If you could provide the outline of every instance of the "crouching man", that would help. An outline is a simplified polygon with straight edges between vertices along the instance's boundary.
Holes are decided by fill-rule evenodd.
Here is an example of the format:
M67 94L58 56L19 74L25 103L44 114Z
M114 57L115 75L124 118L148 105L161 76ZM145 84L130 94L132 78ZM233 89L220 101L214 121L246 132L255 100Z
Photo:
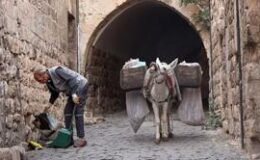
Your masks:
M33 73L35 80L42 84L46 84L51 94L49 101L52 105L58 97L60 92L64 93L68 96L67 103L64 109L64 113L65 127L69 129L72 127L72 117L74 113L76 126L77 135L78 139L74 140L74 147L84 147L87 143L84 137L85 136L84 129L84 107L86 103L88 86L88 80L84 77L78 73L63 66L57 66L46 69L43 67L36 68Z

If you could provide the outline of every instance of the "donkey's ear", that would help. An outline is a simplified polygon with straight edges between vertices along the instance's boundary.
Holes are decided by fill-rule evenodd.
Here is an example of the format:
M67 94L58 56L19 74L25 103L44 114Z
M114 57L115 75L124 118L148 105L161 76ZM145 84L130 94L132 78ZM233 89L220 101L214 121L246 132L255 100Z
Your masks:
M158 68L162 68L162 64L159 58L157 58L156 60L156 64L160 67Z
M175 60L170 63L170 67L173 68L175 68L177 66L178 62L178 58L175 59Z
M159 58L157 57L156 59L156 63L159 64L161 64L161 62Z

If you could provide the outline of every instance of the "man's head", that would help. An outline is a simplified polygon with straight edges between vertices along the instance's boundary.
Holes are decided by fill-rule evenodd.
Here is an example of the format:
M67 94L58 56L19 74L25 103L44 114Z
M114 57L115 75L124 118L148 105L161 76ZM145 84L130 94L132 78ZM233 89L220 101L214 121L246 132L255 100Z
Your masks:
M151 62L150 67L150 71L153 72L157 71L158 67L158 66L155 62Z
M40 83L47 83L50 77L48 73L46 68L44 67L36 67L33 72L35 80L39 82Z

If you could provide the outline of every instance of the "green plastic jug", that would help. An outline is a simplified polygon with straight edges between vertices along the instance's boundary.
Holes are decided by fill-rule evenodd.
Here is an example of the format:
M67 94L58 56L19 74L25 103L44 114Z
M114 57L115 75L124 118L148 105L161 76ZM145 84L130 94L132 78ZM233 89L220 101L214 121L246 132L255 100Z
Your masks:
M73 144L73 131L65 128L61 128L58 132L55 139L54 140L47 143L47 144L49 147L58 148L66 148Z

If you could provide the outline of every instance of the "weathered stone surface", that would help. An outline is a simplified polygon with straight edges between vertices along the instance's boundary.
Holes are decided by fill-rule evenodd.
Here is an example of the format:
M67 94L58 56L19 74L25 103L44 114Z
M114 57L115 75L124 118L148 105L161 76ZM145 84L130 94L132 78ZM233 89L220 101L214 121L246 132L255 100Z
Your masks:
M9 128L7 129L11 129L13 125L13 115L8 115L6 119L6 126Z
M5 146L12 146L28 138L38 138L38 134L34 129L34 125L32 124L33 114L41 113L48 104L49 93L46 88L36 82L33 78L32 71L35 66L40 65L49 67L60 64L68 65L68 58L69 54L67 54L68 38L67 40L68 17L66 0L57 0L50 5L48 1L27 1L5 0L0 2L0 78L0 100L1 98L0 111L1 115L0 122L0 127L1 131L0 136L0 147ZM61 118L62 108L63 107L56 107L54 113ZM57 105L61 106L65 103L60 99ZM59 15L59 19L57 22L57 15Z
M21 146L15 146L11 148L0 148L0 159L3 160L20 160L25 158L25 149Z
M75 6L71 0L29 0L25 1L9 0L2 0L0 6L0 99L2 103L0 106L0 129L5 132L0 134L0 146L10 146L17 143L23 139L30 138L37 138L37 132L35 132L32 123L32 115L41 112L48 103L49 94L46 88L36 82L32 77L31 72L35 66L40 65L48 67L59 64L69 65L69 63L75 67L75 62L68 62L75 56L72 43L71 55L67 54L68 40L74 41L76 37L68 36L69 29L68 24L74 24L68 21L68 9L66 3L69 2L71 6L69 10L74 16ZM126 0L94 0L90 1L81 1L80 10L81 17L80 22L80 52L82 56L81 69L82 74L86 69L86 74L91 82L98 86L93 91L89 91L92 96L88 101L88 105L92 107L93 113L111 112L119 109L124 105L122 99L124 93L119 89L118 80L119 76L116 76L120 69L122 59L116 57L104 50L100 50L93 48L92 43L100 33L96 32L104 26L117 12L112 12L120 10L122 4L127 5L138 1L130 0L125 4ZM211 27L212 35L212 71L213 95L215 106L215 111L220 114L223 121L223 128L235 138L239 139L239 104L240 98L239 87L239 77L236 46L237 40L235 2L234 0L218 1L220 0L212 0L212 23ZM243 83L243 100L245 123L246 141L248 148L257 148L259 140L260 122L260 102L259 97L260 71L259 67L260 63L260 32L259 25L260 23L259 0L245 0L240 2L241 20L242 49ZM198 9L195 5L184 7L179 5L179 0L159 0L167 5L173 7L193 23L195 28L199 31L209 56L209 38L192 19L193 12ZM61 118L62 113L63 99L57 101L54 114ZM70 27L70 31L75 30L75 25ZM85 68L86 64L91 66ZM24 128L22 131L19 127Z
M232 0L222 1L215 0L211 1L212 9L212 15L213 19L212 21L213 53L212 57L214 57L213 62L213 84L215 81L213 93L216 96L214 100L216 106L223 104L223 108L216 108L217 110L221 110L221 117L223 121L223 127L226 132L237 138L240 138L240 113L239 106L241 93L239 91L239 67L237 59L237 48L236 11L235 9L236 1ZM259 152L259 138L252 138L255 137L259 137L260 135L255 129L259 127L260 121L258 117L259 113L260 103L259 99L260 93L260 71L259 64L260 66L259 56L260 30L259 32L260 14L258 11L260 7L260 2L256 0L251 1L249 0L240 1L240 21L242 52L242 87L243 85L242 101L244 112L244 131L246 136L245 139L246 147L249 152L254 153ZM222 17L223 13L224 15L225 29L223 33L217 24L218 20L218 17ZM225 90L223 90L222 94L218 94L219 90L220 84L224 85ZM227 76L221 78L219 83L219 76L227 74ZM227 56L220 61L218 57L224 56L223 55ZM222 99L226 99L226 103L223 103ZM221 69L221 66L226 66L225 69ZM220 40L219 37L223 37L221 41ZM224 10L220 9L224 6Z

